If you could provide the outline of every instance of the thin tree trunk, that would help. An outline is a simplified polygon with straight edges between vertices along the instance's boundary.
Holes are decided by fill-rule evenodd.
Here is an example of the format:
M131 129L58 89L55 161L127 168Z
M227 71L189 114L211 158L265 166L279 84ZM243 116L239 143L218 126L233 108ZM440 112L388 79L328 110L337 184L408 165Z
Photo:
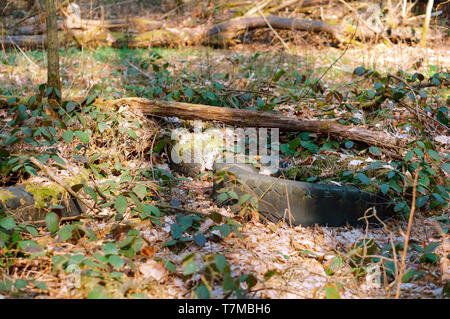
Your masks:
M47 20L47 45L48 59L47 86L53 88L53 90L49 97L49 103L52 107L56 106L55 103L60 105L61 101L61 87L59 67L59 46L57 28L57 16L56 9L55 0L46 0Z
M426 9L426 15L422 30L420 45L422 48L427 46L426 45L428 35L429 25L431 19L431 15L434 2L434 0L428 0L428 1Z

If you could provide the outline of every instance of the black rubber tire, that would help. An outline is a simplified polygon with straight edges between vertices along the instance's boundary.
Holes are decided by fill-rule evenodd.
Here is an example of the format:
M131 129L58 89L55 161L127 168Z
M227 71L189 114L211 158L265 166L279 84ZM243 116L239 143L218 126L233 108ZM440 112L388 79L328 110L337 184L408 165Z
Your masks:
M218 183L214 183L213 198L218 205L231 205L233 210L241 210L236 204L238 200L234 199L218 200L219 190L232 190L240 197L245 194L251 194L259 199L258 211L273 221L283 220L289 224L296 225L310 226L315 224L331 226L356 225L365 225L366 221L361 218L368 209L375 206L377 214L380 219L393 215L392 207L383 197L369 192L362 191L355 187L308 183L289 180L259 174L257 170L248 164L231 164L215 163L214 172L226 171L234 174L240 183L233 182L230 178L226 177ZM367 219L369 223L378 223L377 219L373 217ZM289 210L292 218L289 218Z

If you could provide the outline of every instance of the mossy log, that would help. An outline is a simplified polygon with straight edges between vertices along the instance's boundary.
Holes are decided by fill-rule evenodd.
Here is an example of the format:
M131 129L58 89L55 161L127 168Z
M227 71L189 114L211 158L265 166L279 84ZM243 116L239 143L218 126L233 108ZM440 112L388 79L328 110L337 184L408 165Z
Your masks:
M0 210L5 210L18 222L22 222L44 220L46 215L49 210L44 206L57 206L51 209L61 218L66 217L72 217L79 216L84 213L87 209L82 203L73 198L68 198L64 199L60 190L53 191L49 186L39 186L35 185L31 187L24 185L15 186L0 188Z

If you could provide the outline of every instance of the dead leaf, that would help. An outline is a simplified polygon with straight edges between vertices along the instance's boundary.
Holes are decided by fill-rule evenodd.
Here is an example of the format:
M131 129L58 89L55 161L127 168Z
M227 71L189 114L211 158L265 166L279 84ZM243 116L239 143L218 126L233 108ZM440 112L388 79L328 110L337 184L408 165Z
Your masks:
M159 282L166 276L168 272L166 268L164 266L162 262L158 262L153 260L151 260L139 266L139 271L143 274L145 278L152 278L158 281Z
M146 257L151 257L155 254L155 250L156 251L154 247L147 246L143 248L140 252L140 254Z

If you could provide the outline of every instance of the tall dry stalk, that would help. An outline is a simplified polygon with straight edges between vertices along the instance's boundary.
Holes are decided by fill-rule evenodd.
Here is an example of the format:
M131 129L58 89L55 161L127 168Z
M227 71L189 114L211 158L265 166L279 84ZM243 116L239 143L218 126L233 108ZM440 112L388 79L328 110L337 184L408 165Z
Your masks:
M402 282L404 270L405 268L407 251L409 242L412 225L413 218L415 210L416 195L417 189L417 184L419 173L421 169L419 168L418 167L415 173L413 185L413 192L411 208L408 223L407 232L405 236L404 246L402 254L401 263L401 265L398 278L395 299L398 299L400 295L400 287Z

